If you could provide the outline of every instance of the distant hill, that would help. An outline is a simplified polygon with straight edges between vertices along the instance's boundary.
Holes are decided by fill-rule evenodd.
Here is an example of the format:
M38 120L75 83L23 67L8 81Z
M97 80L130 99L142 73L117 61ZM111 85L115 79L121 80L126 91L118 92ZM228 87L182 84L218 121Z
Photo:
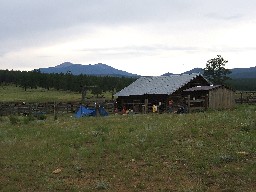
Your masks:
M231 77L232 79L249 78L256 78L256 67L252 67L248 68L238 68L230 69L232 73L228 76ZM203 74L203 69L201 68L194 68L194 69L187 71L183 73L181 74L184 74L199 73ZM173 73L167 73L162 76L170 75Z
M65 73L70 72L74 75L86 74L86 75L107 76L118 76L135 77L140 75L130 73L125 71L119 70L105 64L100 63L91 65L92 64L86 65L78 64L74 64L70 62L65 62L61 64L54 67L44 68L39 68L39 70L43 73ZM249 78L256 78L256 65L255 67L245 68L238 68L230 69L232 73L229 75L232 79ZM190 70L183 73L182 74L200 73L203 74L203 69L201 68L195 68ZM173 73L167 73L163 74L163 76L174 75Z
M255 67L245 68L237 68L231 69L232 73L231 72L230 77L234 79L243 78L256 78L256 65Z
M162 76L167 76L174 75L178 75L180 74L176 74L168 72L168 73L163 74Z
M201 68L194 68L194 69L187 71L181 74L185 74L198 73L203 74L203 69Z
M64 73L64 74L69 72L73 74L74 75L78 75L83 74L88 75L107 76L130 76L130 77L134 76L138 76L138 75L126 72L126 71L119 70L105 64L100 63L92 65L90 63L89 65L75 64L69 62L65 62L61 64L54 67L44 68L39 68L39 70L43 73Z
M197 73L203 74L203 69L201 68L194 68L194 69L187 71L183 73L180 73L182 74L186 74ZM175 75L175 74L169 72L162 75L163 76ZM176 74L176 75L180 75L180 74Z

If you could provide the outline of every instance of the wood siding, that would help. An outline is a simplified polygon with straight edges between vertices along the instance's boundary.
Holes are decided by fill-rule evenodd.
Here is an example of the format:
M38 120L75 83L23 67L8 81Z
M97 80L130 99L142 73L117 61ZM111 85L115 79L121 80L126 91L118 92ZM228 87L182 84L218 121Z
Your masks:
M235 92L232 90L228 89L224 87L219 87L221 88L210 90L209 93L209 101L208 105L209 109L224 109L233 108L235 104Z

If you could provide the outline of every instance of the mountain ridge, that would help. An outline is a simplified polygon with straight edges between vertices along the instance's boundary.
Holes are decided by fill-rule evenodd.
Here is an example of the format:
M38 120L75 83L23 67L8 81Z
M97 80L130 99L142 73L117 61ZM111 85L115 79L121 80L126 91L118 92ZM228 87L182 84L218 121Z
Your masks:
M134 77L138 77L142 75L133 74L122 70L116 69L112 67L102 63L94 64L82 65L84 64L74 64L70 62L65 62L53 67L43 68L39 68L39 70L43 73L70 73L74 75L78 75L83 74L87 75L104 76L117 76ZM236 68L230 69L232 73L228 75L233 79L244 78L256 78L256 65L255 67L245 68ZM203 68L193 68L193 69L183 72L182 74L200 73L203 74ZM163 74L162 76L174 75L174 73L168 73L170 72Z
M63 63L58 65L54 67L43 68L39 68L39 70L43 73L70 73L74 75L78 75L83 74L87 75L106 76L124 76L133 77L138 76L140 75L130 73L122 70L116 69L112 67L102 63L85 65L79 64L74 64L70 62L65 62Z
M244 78L256 78L256 65L255 67L245 68L236 68L230 69L231 73L231 74L228 75L229 77L233 79ZM180 74L188 74L195 73L199 73L203 74L203 68L194 68L190 70L182 73ZM163 74L163 76L170 75L172 75L172 73L168 73L170 72Z

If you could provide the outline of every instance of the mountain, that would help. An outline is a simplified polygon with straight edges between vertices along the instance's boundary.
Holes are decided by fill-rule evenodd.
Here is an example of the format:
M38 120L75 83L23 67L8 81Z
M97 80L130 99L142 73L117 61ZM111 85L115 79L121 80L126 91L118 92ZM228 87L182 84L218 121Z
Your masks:
M231 79L247 78L256 78L256 65L255 67L245 68L239 68L229 69L231 70L231 74L229 74L229 77L233 78ZM181 74L184 74L199 73L203 74L203 69L201 68L194 68L194 69L187 71L183 73ZM172 73L167 73L162 76L167 75L171 74Z
M241 78L256 78L256 65L255 67L245 68L237 68L231 69L232 73L229 76L234 79Z
M127 76L131 77L134 76L138 76L138 75L126 72L126 71L119 70L105 64L100 63L92 65L90 63L89 65L75 64L69 62L65 62L61 64L54 67L44 68L39 68L39 70L43 73L64 73L64 74L69 72L73 74L74 75L78 75L83 74L88 75L107 76Z
M163 74L162 76L167 76L174 75L178 75L180 74L176 74L168 72L168 73Z
M54 67L44 68L39 68L39 70L43 73L64 73L70 72L74 75L86 74L87 75L108 76L119 76L134 77L139 76L139 75L126 72L126 71L119 70L105 64L100 63L92 65L91 64L87 65L78 64L74 64L70 62L65 62L61 64ZM245 78L256 78L256 65L255 67L245 68L238 68L230 69L232 73L229 75L232 79ZM200 73L203 74L203 69L201 68L195 68L190 70L183 73L182 74ZM173 75L173 73L166 73L162 75L164 76Z
M203 69L201 68L194 68L194 69L187 71L181 74L185 74L198 73L203 74Z
M203 69L201 68L194 68L194 69L187 71L183 73L180 74L185 74L198 73L203 74ZM162 76L177 75L181 75L179 74L174 74L169 72L162 75Z

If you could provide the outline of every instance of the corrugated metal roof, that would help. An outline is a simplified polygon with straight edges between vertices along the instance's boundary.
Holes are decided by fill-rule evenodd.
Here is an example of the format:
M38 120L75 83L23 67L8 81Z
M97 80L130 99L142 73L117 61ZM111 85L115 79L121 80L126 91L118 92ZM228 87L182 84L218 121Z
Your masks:
M190 91L207 91L220 87L222 87L222 85L214 85L212 86L198 86L186 89L185 91L184 89L185 92Z
M178 75L162 76L142 77L138 79L134 82L120 91L120 92L116 93L115 96L125 96L135 95L156 94L165 94L169 95L171 94L189 82L193 79L198 76L202 76L199 74L184 74L182 75Z

